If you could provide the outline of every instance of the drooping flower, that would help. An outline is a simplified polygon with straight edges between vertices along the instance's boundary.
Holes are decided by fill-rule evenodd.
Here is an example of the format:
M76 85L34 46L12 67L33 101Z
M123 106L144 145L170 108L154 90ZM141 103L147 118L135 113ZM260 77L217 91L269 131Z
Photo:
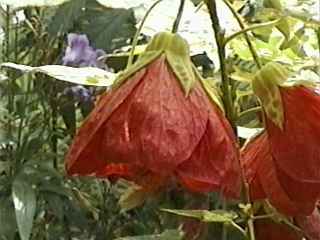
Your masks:
M101 67L102 63L98 60L99 57L105 54L105 52L101 49L94 50L90 45L87 36L83 34L79 34L71 33L69 34L68 35L68 45L66 49L65 55L63 58L63 64L65 65L83 67L91 66L92 67Z
M266 199L280 212L286 215L292 216L301 215L310 215L314 209L319 190L314 185L303 182L300 182L290 178L281 171L276 162L276 160L270 149L267 132L264 132L249 142L241 152L241 160L247 182L249 186L251 200L253 201ZM302 194L308 195L308 201L302 200L300 199Z
M204 84L190 61L188 45L182 38L175 34L161 33L156 35L135 64L121 75L112 90L103 95L93 111L83 124L73 142L66 159L66 168L69 175L94 175L99 177L114 178L122 177L134 182L149 191L156 190L172 182L178 182L191 191L197 192L222 191L227 195L236 196L240 188L237 144L232 130L221 109L214 95Z
M280 65L272 63L267 65L258 73L253 81L253 88L256 94L260 99L262 103L266 128L266 132L255 138L246 146L242 152L242 163L247 180L251 187L251 192L253 199L266 198L281 212L291 216L311 214L319 197L320 191L320 148L318 147L320 143L320 127L319 123L320 111L320 97L311 86L305 84L285 85L286 76L285 71Z

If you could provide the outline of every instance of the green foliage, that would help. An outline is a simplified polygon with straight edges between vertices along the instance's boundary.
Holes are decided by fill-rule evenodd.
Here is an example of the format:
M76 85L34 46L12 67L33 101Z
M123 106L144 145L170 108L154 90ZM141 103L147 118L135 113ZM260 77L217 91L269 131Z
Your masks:
M36 197L35 186L30 183L27 175L18 175L13 183L12 189L12 193L18 227L21 239L24 240L28 240L30 236L33 224L33 219L35 214L36 208Z
M84 17L85 21L82 29L84 33L88 34L89 38L93 41L95 47L103 49L107 52L112 52L112 51L121 47L127 45L127 40L134 35L135 31L136 31L134 14L132 10L122 9L116 9L106 8L101 5L99 5L93 1L87 1L86 9Z
M70 0L58 7L56 11L48 25L48 32L53 36L57 35L62 33L63 34L73 29L74 26L79 19L83 14L83 10L85 7L86 0Z

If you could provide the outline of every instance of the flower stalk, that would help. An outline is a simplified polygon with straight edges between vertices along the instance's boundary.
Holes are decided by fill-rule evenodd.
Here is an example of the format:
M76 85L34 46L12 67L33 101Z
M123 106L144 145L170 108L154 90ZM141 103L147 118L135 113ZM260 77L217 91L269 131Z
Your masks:
M231 85L225 63L226 59L226 54L224 42L225 40L224 31L221 27L218 17L217 12L216 2L213 0L206 0L206 2L209 12L212 23L212 27L214 31L216 43L217 45L219 58L221 75L222 83L222 87L223 97L222 97L225 109L227 119L228 119L233 129L236 133L237 131L235 123L234 110L234 106L232 98L231 88L230 87Z
M147 11L142 20L139 26L139 27L136 32L133 39L132 46L128 60L127 65L127 70L133 63L133 61L135 49L138 43L139 36L141 32L146 20L154 8L155 7L163 0L159 0L155 2L154 2L151 6Z
M262 65L262 64L256 51L253 45L247 32L245 30L243 33L248 46L251 53L256 64L259 69L261 69ZM231 3L227 0L223 0L223 1L227 6L230 10L237 21L242 31L246 29L246 27L244 23L241 18L241 17L233 7Z
M185 3L185 0L180 0L180 4L177 16L173 25L172 29L172 33L174 33L178 32L178 29L182 16Z

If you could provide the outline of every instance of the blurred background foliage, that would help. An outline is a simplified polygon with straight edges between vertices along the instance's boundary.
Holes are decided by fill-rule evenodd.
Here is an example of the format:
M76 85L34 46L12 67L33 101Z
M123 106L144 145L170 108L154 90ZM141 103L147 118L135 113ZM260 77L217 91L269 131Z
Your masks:
M188 195L179 188L170 189L148 202L142 207L125 212L121 211L118 201L122 193L126 190L128 183L121 181L113 185L108 180L89 178L69 178L65 175L63 162L66 151L77 128L93 107L96 97L106 89L105 87L81 86L63 81L57 81L45 74L34 72L28 74L3 67L0 78L0 240L29 239L93 239L133 239L126 236L151 235L134 239L181 239L181 218L158 210L162 208L198 208L205 202L210 209L216 209L222 207L218 194L212 194L204 199ZM104 63L98 66L113 74L125 69L131 42L139 23L146 10L154 1L71 0L67 1L21 0L0 0L1 48L1 62L12 62L30 66L61 65L68 46L67 38L69 33L85 34L90 42L91 50L103 50L103 55L97 61ZM319 5L319 1L284 1L281 10L273 1L259 0L230 1L246 25L250 26L283 17L277 24L254 30L250 36L263 61L277 61L288 66L297 74L291 76L292 80L319 80L320 17L314 11ZM238 114L237 123L240 137L244 140L263 127L258 116L257 100L253 97L249 85L256 68L243 36L232 39L228 46L227 64L234 87L238 89L234 94ZM186 13L179 32L191 43L192 60L210 84L219 84L219 67L208 15L200 0L188 1L186 12L194 13L192 19ZM159 30L158 21L170 28L177 11L168 0L154 10L154 15L143 30L138 43L142 49L152 34ZM209 224L207 231L208 239L221 239L222 223ZM232 17L226 20L226 32L234 33L240 29ZM242 239L238 232L230 228L229 235L231 240ZM221 6L221 13L228 11L225 6ZM202 25L196 19L204 19Z

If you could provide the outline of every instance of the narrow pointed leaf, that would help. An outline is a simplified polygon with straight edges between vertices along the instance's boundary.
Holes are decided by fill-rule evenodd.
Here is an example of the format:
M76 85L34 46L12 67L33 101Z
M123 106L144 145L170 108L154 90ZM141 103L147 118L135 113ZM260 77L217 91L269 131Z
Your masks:
M227 223L231 223L236 217L237 219L237 214L233 212L231 212L220 210L215 210L211 211L205 210L180 210L166 209L162 209L162 211L175 214L178 215L188 217L199 219L200 221L207 222L214 222Z
M16 214L16 218L20 236L22 240L29 240L32 231L33 221L36 209L36 195L35 191L30 183L24 178L17 177L13 183L12 190L12 195Z

